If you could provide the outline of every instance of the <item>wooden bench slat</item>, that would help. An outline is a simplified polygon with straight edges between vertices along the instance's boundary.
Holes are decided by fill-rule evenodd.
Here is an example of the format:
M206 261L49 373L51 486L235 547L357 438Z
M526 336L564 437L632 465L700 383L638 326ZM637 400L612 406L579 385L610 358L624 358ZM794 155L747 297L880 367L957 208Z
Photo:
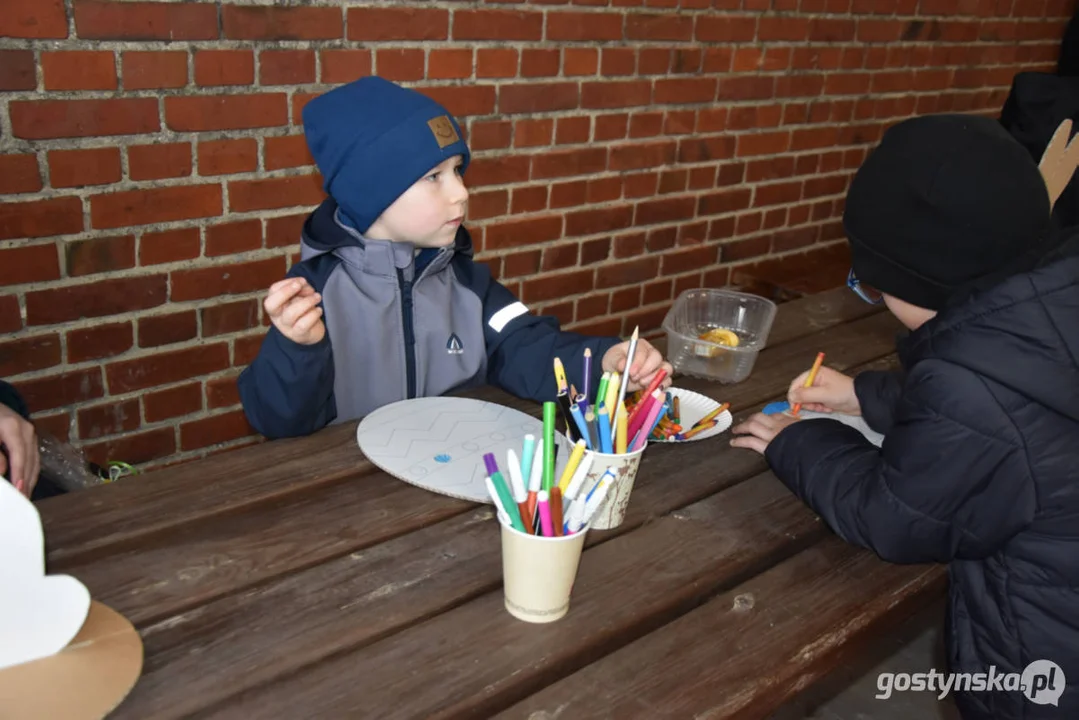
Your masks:
M765 473L584 552L569 615L556 623L540 627L516 620L505 611L500 589L358 651L340 654L242 694L207 712L206 717L246 718L271 716L413 718L486 717L682 614L720 590L734 586L822 538L827 530L775 477ZM498 529L491 524L488 542L497 547ZM461 643L462 628L470 641Z
M765 717L794 695L835 668L843 656L855 649L851 637L869 638L941 596L947 581L943 565L887 565L870 553L832 536L669 624L552 685L497 717L509 720L513 718L706 717L711 720Z

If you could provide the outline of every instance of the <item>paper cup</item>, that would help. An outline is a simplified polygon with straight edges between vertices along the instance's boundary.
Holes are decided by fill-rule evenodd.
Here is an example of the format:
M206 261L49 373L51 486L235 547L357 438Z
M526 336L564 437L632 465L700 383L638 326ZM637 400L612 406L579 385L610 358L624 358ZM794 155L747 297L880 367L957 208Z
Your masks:
M546 623L555 621L567 615L572 590L583 548L588 526L573 535L558 537L545 537L526 534L500 522L501 528L505 608L510 614L523 621L534 623Z
M623 522L639 466L642 454L649 444L647 440L639 450L624 454L615 454L593 453L594 459L583 486L582 495L592 488L610 467L614 470L616 478L609 489L604 501L592 517L590 527L594 529L609 529L616 528Z

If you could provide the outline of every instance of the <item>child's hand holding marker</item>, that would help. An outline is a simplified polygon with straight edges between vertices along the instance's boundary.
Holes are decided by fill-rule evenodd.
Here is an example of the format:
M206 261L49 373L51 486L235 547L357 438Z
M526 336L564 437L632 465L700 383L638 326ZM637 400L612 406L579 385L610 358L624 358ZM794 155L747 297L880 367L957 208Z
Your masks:
M854 389L854 382L852 378L832 369L821 366L811 387L804 387L810 371L804 372L792 381L788 393L788 400L793 408L797 403L810 412L834 412L852 415L861 415L860 405Z
M295 277L276 282L269 289L268 294L264 301L264 307L273 325L287 338L300 345L312 345L318 343L325 337L326 329L322 320L323 310L319 307L322 297L303 277Z
M646 340L640 338L636 343L635 352L629 372L627 391L641 390L649 386L659 370L664 370L667 376L660 387L664 390L671 385L670 375L674 372L671 364L664 359L661 353ZM606 372L625 374L625 367L631 341L627 341L610 348L604 356L602 362L602 369Z

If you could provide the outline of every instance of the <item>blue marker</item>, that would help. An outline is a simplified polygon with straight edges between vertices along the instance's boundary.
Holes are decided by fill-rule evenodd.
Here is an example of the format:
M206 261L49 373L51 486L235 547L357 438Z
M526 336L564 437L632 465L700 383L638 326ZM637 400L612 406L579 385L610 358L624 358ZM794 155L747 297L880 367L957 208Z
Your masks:
M521 474L523 478L530 478L531 472L535 449L535 436L527 433L524 437L521 464Z

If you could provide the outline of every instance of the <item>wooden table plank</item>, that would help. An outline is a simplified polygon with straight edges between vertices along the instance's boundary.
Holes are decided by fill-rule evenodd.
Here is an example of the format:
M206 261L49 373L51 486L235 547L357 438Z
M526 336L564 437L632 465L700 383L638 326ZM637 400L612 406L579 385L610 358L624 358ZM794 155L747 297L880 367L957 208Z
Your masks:
M68 572L86 583L95 596L127 615L138 627L211 599L343 555L466 511L471 505L439 495L419 491L379 471L358 477L347 475L296 492L222 514L191 520L175 529L119 540L111 548L99 547L93 557L74 562L69 556L50 556L50 570ZM800 372L823 339L815 334L765 351L768 359L754 374L755 381L732 386L695 385L708 394L720 387L734 408L757 406L786 391L790 379ZM829 365L842 369L872 360L890 348L891 324L885 315L877 314L828 331ZM641 486L647 485L655 467L662 467L658 478L679 474L679 465L664 463L662 453L675 453L684 459L699 443L683 446L655 446L646 452L640 475ZM763 461L744 451L734 451L727 463L751 462L742 478L764 469ZM367 465L357 448L350 450L358 462ZM724 444L720 452L725 458L732 450Z
M357 651L339 655L240 695L200 717L233 718L269 717L318 717L443 718L485 717L681 615L717 592L734 586L823 537L825 526L774 477L766 473L584 552L569 615L556 623L540 626L519 622L505 611L500 589L415 627ZM489 523L489 543L498 545L497 525Z
M346 476L368 474L375 470L359 455L355 443L355 422L332 426L309 437L281 440L220 454L206 460L128 478L103 487L51 498L38 503L46 536L50 562L89 554L108 545L133 540L140 535L180 526L194 518L229 512L285 494L306 492L308 488ZM844 288L781 306L768 342L770 348L860 318L880 312L880 307L868 305ZM492 391L499 402L535 415L539 412L535 404ZM758 371L765 360L763 353L757 364Z
M894 565L881 562L872 554L832 536L723 594L677 620L552 685L497 717L505 719L566 717L576 719L622 717L730 719L766 717L796 693L828 673L858 644L851 641L861 637L863 642L937 599L946 589L946 569L939 565Z

